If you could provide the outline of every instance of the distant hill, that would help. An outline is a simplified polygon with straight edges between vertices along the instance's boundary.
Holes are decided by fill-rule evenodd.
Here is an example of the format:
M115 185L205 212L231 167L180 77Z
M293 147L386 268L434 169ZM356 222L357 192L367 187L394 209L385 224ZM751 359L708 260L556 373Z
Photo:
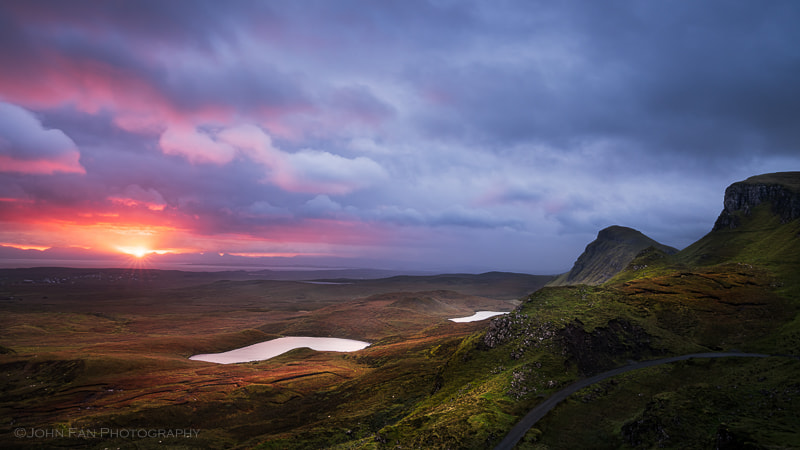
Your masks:
M600 231L596 239L588 245L585 250L579 257L570 271L559 276L548 284L548 286L560 286L581 284L598 285L608 280L625 268L639 253L648 248L652 247L667 254L676 254L677 249L661 244L638 231L631 228L619 226L611 226Z
M456 290L464 294L489 297L498 299L515 300L528 295L544 286L553 279L553 275L536 275L506 272L489 272L480 274L470 274L460 273L423 276L400 275L376 280L361 280L346 278L324 278L315 281L339 283L350 283L360 286L369 286L376 283L391 289L393 292L418 291L421 286L425 286L427 290Z

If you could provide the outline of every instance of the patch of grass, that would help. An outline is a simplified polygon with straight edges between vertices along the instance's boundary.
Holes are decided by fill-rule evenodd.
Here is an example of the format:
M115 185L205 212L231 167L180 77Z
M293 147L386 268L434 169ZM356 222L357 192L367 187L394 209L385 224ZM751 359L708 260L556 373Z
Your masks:
M781 223L779 217L771 212L771 202L765 202L754 208L748 217L741 213L741 225L734 229L712 231L701 239L675 255L675 260L691 267L714 265L729 262L733 262L764 267L783 279L784 287L789 289L785 294L796 295L800 282L795 275L800 264L800 219L787 223Z

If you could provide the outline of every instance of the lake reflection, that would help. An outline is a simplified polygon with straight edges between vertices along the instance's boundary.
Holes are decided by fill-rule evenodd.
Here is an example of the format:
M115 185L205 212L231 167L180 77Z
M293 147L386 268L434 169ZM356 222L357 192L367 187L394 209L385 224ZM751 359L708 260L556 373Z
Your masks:
M284 337L259 343L222 353L206 354L200 354L192 356L188 359L224 364L238 363L270 359L281 354L297 348L309 348L313 350L322 351L350 352L360 350L370 345L369 343L355 340L335 338L311 337Z

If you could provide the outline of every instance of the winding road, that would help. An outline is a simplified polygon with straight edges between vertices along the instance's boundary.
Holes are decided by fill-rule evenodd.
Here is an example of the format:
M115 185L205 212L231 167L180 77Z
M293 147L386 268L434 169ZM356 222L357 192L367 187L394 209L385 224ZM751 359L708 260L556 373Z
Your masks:
M757 357L784 356L754 353L729 352L725 353L710 352L708 353L696 353L660 359L637 362L625 366L610 370L576 382L557 392L535 407L518 422L495 448L495 450L512 450L525 434L536 422L542 418L559 403L577 391L605 379L630 371L658 365L696 358L748 357Z

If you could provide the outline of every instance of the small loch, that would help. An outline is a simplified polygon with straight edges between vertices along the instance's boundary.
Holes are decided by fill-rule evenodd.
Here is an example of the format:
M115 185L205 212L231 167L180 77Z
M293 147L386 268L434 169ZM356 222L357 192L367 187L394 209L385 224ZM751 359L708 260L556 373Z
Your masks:
M188 359L223 364L227 364L266 360L297 348L309 348L313 350L320 351L350 352L360 350L370 345L366 342L348 339L317 337L305 337L294 336L279 338L220 353L193 355Z
M462 323L467 322L471 322L483 320L488 318L500 315L508 314L508 312L484 311L479 311L471 316L465 317L448 319L454 322Z

